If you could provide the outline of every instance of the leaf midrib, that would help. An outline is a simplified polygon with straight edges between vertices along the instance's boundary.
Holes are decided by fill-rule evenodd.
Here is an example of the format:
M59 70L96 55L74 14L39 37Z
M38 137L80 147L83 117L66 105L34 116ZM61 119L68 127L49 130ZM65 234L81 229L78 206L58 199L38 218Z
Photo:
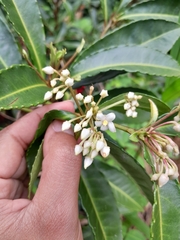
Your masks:
M0 101L4 99L10 97L8 96L12 96L18 93L28 90L33 88L45 86L44 87L46 86L43 84L35 84L37 85L32 85L24 88L18 89L18 90L13 92L9 94L4 95L6 96L0 97Z
M178 20L178 16L176 15L172 15L164 14L160 13L162 14L156 13L139 13L129 14L127 13L126 15L121 17L121 20L124 19L135 17L145 16L146 17L153 16L151 17L156 17L160 18L160 16L163 16L168 18L169 19L176 19L177 22Z
M18 14L23 27L24 27L24 29L31 45L33 50L36 61L38 65L39 69L42 69L42 67L36 52L36 49L33 43L29 34L29 31L27 29L25 24L24 23L20 13L18 10L18 9L14 0L13 0L14 6Z
M86 190L88 194L90 200L94 208L96 216L97 216L98 222L102 231L104 238L105 239L106 239L106 235L103 229L103 227L100 220L98 213L98 212L93 201L93 198L92 198L90 193L86 184L85 178L81 176L81 178L83 182L86 187Z
M125 196L125 198L129 199L129 201L138 207L139 211L143 210L142 209L142 208L136 201L135 202L133 198L129 197L129 195L127 194L114 184L110 181L108 181L110 185L111 187L112 185L112 188L116 189L116 191L120 193L120 194Z

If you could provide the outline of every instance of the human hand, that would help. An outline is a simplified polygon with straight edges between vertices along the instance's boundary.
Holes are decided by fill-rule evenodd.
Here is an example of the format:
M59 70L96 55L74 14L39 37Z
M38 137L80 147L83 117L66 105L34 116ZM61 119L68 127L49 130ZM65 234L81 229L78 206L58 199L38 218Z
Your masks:
M24 157L25 151L30 143L33 139L36 130L40 121L46 112L55 109L70 111L74 111L73 104L68 101L44 106L26 115L0 132L0 240L82 240L82 234L78 216L78 189L81 164L81 157L74 154L74 148L76 141L73 136L73 132L70 130L63 132L61 130L61 123L57 120L52 123L47 130L44 141L43 150L44 157L42 169L41 179L36 193L32 200L27 200L27 179L26 162Z

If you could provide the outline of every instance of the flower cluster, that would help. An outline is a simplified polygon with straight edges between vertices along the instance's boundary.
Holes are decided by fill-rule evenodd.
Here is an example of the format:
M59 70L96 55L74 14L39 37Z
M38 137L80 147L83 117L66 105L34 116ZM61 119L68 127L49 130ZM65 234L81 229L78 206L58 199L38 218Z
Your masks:
M124 105L124 110L126 110L126 115L127 117L131 117L136 118L138 113L136 111L136 107L140 106L139 105L138 100L142 98L142 96L140 95L135 95L134 92L129 92L127 95L125 104Z
M90 166L93 161L93 160L98 154L100 152L102 157L105 158L109 155L110 151L110 148L107 144L102 133L99 131L93 130L90 128L84 128L81 133L81 140L80 144L76 145L75 148L75 155L77 155L81 153L81 151L84 157L85 155L84 163L84 167L85 169Z
M82 152L83 156L85 156L84 163L84 168L87 168L92 163L94 158L100 153L104 158L108 156L110 152L110 149L106 142L102 133L102 131L110 130L112 132L117 132L113 122L115 118L115 114L113 113L104 114L104 113L100 111L98 105L102 99L108 96L107 90L102 90L98 102L95 102L92 94L95 88L91 86L89 93L85 98L80 92L76 96L76 100L83 102L86 110L85 110L84 114L74 119L68 120L70 121L65 121L62 125L62 130L70 129L71 123L78 120L78 122L74 126L74 132L81 132L80 138L81 140L80 144L76 145L75 150L76 155ZM101 131L100 131L97 131L99 127Z
M160 187L166 184L169 180L170 179L175 179L179 177L178 169L176 165L173 161L168 155L172 155L177 156L179 153L179 149L177 145L172 139L167 136L152 129L152 130L149 131L145 140L146 145L149 147L153 161L154 169L155 173L152 175L151 180L154 181L158 181L158 183Z
M55 73L59 75L59 77L55 78L50 81L50 84L53 89L51 91L47 91L44 96L44 100L46 101L51 99L55 93L55 98L56 100L61 99L64 95L65 91L74 84L74 79L72 78L70 78L70 73L68 69L65 69L60 72L60 73L54 69L50 66L48 66L42 69L46 74L47 74L51 75Z

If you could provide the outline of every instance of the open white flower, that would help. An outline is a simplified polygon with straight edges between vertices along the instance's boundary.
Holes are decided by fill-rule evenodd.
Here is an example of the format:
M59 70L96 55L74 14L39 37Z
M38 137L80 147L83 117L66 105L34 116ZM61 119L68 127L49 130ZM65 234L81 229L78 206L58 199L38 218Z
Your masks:
M108 96L108 91L103 89L100 94L101 97L104 98Z
M116 117L114 113L110 113L106 115L105 115L100 112L98 112L96 116L96 119L95 124L98 128L99 126L102 131L110 130L112 132L116 132L116 129L113 122L112 122L115 118Z

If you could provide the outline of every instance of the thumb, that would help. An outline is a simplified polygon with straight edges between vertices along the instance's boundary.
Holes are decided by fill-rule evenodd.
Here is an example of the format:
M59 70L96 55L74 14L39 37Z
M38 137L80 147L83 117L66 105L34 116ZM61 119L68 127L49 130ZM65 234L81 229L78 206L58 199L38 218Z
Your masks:
M81 155L75 156L74 152L74 148L76 143L72 129L62 132L62 122L55 120L49 127L45 135L43 150L44 154L44 158L43 162L41 179L37 191L33 200L39 203L38 205L42 208L42 210L49 208L50 204L58 212L58 206L66 211L66 209L74 211L78 214L78 191L79 181L81 166ZM72 213L75 214L75 212Z

